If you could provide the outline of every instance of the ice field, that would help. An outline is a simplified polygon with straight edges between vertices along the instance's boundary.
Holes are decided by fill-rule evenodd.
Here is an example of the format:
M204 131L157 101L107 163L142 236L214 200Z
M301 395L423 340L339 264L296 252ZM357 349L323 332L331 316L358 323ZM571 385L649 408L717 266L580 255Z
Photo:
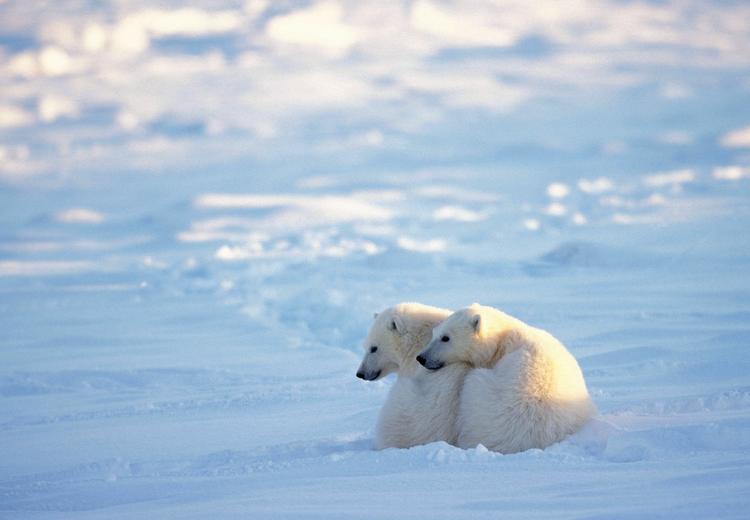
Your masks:
M527 3L195 2L188 8L176 2L60 2L43 9L32 2L0 1L0 518L746 518L750 502L750 47L750 8L743 2L621 2ZM497 307L559 337L579 361L600 414L584 431L548 449L505 455L436 443L404 450L372 450L373 427L394 376L370 384L354 377L373 313L402 300L459 309L475 301Z

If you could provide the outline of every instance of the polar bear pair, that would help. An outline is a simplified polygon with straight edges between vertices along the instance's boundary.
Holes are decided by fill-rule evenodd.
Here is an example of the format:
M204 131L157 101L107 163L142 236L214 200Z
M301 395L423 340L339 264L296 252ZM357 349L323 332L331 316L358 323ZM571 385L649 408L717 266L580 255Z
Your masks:
M399 375L381 411L376 428L376 444L377 448L406 447L442 440L467 449L482 444L489 449L503 453L513 453L532 448L544 448L579 430L595 411L577 362L561 343L545 331L534 328L496 309L476 304L456 312L415 303L401 303L377 315L365 342L365 356L356 375L366 380L375 380L395 371Z

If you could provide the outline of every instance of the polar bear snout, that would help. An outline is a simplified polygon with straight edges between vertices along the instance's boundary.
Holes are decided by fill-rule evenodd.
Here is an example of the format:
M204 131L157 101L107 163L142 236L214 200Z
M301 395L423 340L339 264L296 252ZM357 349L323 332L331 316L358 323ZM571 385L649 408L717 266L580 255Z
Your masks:
M438 340L433 339L433 340L429 342L424 350L420 352L416 359L421 365L430 370L438 370L446 365L445 353L445 345Z
M375 372L367 371L361 369L356 372L357 377L366 381L373 381L379 378L381 374L381 369Z
M397 348L387 342L375 341L370 336L364 345L364 356L356 373L357 377L366 381L374 381L382 378L393 372L397 372L400 366L397 360Z
M424 367L430 370L438 370L444 366L444 363L431 357L429 351L431 349L427 349L416 357L416 360Z
M377 354L370 350L365 356L356 373L357 377L366 381L374 381L387 374L383 372L384 368L377 358Z

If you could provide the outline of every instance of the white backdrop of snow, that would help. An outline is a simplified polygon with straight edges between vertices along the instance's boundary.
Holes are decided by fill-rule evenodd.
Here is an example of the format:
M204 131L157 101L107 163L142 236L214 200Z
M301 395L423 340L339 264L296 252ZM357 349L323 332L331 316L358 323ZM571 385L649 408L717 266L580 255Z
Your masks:
M331 518L746 517L750 501L750 189L747 6L740 2L577 2L563 9L555 2L511 2L500 11L492 2L418 2L389 6L374 2L264 3L164 2L150 11L147 3L60 3L64 8L39 9L33 2L0 1L0 225L0 516L19 518ZM502 456L481 448L462 450L440 443L403 450L372 451L373 425L393 379L368 384L354 377L372 312L406 299L457 309L474 301L498 307L558 336L579 360L601 414L586 430L546 450ZM325 34L299 30L311 22L327 29Z

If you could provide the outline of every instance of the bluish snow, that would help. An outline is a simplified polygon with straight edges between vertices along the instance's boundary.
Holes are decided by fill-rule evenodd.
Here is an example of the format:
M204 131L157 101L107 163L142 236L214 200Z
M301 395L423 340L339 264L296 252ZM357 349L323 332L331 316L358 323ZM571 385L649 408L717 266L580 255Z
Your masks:
M96 30L80 42L64 30L98 22L109 32L146 5L73 2L59 12L13 1L0 4L1 68L0 243L0 516L10 518L650 518L744 518L750 504L750 130L747 8L741 2L585 3L583 13L559 13L555 23L520 28L512 46L486 32L445 33L437 3L403 4L414 31L386 7L412 65L397 61L390 38L378 38L377 3L297 4L199 2L198 23L170 17L180 5L171 1L149 15L168 29L140 28L151 36L145 48L134 51L112 37L99 49ZM368 384L354 377L372 313L402 300L458 308L476 301L498 307L559 337L580 362L600 415L581 432L553 447L508 456L436 443L404 450L372 450L373 425L393 379ZM294 41L272 20L301 11L337 37ZM483 24L466 4L440 4L458 24ZM484 95L480 63L492 67L490 78L520 92ZM343 97L294 90L301 74L312 91L348 79ZM106 82L128 71L134 77L113 94ZM515 16L537 20L535 7L520 7ZM37 73L23 68L26 54L40 63ZM584 56L589 81L575 81ZM309 78L302 57L320 68ZM49 53L64 48L71 62ZM457 92L440 81L453 77Z

